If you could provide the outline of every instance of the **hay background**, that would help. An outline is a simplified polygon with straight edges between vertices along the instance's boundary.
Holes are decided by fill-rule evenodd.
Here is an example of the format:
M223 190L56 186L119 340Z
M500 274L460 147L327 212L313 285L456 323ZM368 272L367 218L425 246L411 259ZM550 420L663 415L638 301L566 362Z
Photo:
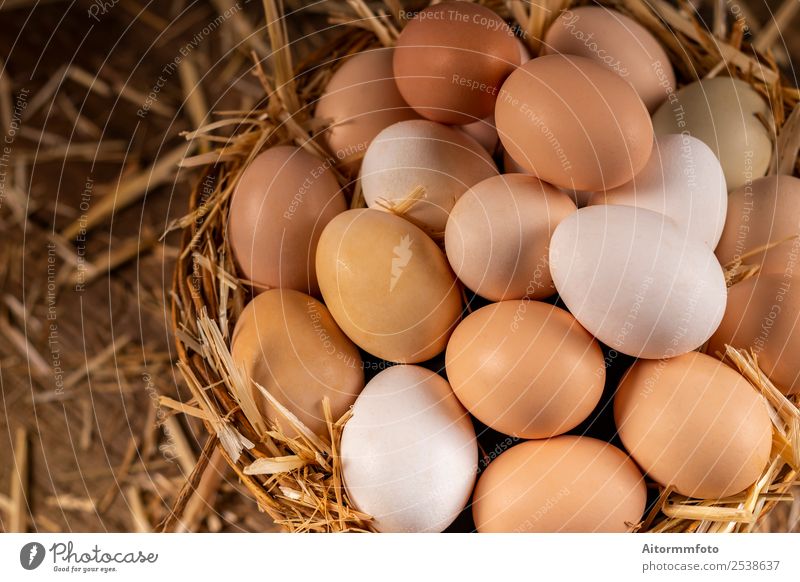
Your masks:
M208 437L198 421L154 407L158 395L184 400L188 390L172 367L175 356L167 308L178 234L158 240L169 221L185 214L193 172L156 172L163 181L90 229L84 251L87 266L97 265L97 274L81 293L73 290L67 280L74 275L79 249L60 234L81 216L81 196L88 178L92 179L91 206L151 176L149 168L185 142L179 132L193 129L208 109L249 109L262 95L257 81L249 75L248 50L262 51L266 39L260 2L242 2L232 16L220 17L236 0L120 0L96 21L86 14L94 2L45 2L34 8L29 0L0 0L0 17L7 32L0 36L0 115L4 136L20 91L27 88L27 109L10 151L3 201L0 208L0 383L2 391L0 422L0 531L145 531L157 529L183 490ZM220 462L216 457L191 498L181 527L202 531L271 531L273 527ZM202 37L174 73L167 75L155 106L141 119L136 113L166 67L200 33ZM761 528L774 531L800 531L800 500L777 508ZM55 320L48 320L48 243L56 243L55 278L63 281L55 300ZM789 59L800 66L800 17L796 16L785 39L789 52L775 55L788 71ZM752 28L766 21L780 0L749 0L745 13ZM72 385L58 394L52 369L55 344L48 343L49 324L56 324L57 354ZM293 34L312 32L326 21L307 13L290 21ZM254 30L253 42L241 44L242 30ZM201 32L219 17L219 26L205 36ZM29 475L22 483L16 477L20 468ZM303 3L287 1L287 11Z

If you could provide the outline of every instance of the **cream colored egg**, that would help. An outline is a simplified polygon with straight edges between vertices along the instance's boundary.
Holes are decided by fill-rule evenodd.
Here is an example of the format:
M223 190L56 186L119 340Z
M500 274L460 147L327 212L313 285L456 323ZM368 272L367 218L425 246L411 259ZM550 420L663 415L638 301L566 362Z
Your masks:
M485 149L489 154L493 154L497 148L499 142L499 138L494 121L494 115L491 115L486 118L467 124L458 127L459 129L471 137Z
M399 365L384 370L369 382L355 404L352 417L344 427L341 444L342 471L347 492L357 508L373 517L373 524L380 532L441 532L456 518L469 499L477 471L477 444L471 420L443 378L423 367Z
M583 208L563 220L556 229L550 244L550 267L555 286L569 310L584 327L607 346L626 354L646 358L673 357L698 348L710 337L720 323L726 304L726 286L722 268L713 253L706 245L687 238L671 219L649 210L626 206L601 205Z
M407 213L408 218L430 232L443 233L450 210L457 200L468 188L480 181L498 173L495 164L487 152L473 139L461 131L429 120L412 120L395 124L381 132L368 148L361 170L361 184L365 200L371 208L383 209L382 202L403 202L419 187L424 188L424 194Z

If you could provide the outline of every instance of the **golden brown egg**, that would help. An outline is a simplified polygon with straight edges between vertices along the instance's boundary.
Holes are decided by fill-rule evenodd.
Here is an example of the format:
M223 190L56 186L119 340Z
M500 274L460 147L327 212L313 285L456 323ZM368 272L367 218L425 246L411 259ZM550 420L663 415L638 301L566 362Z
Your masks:
M520 50L517 40L508 26L499 16L487 7L467 2L443 2L423 10L407 23L397 41L394 58L394 73L399 90L407 102L426 118L448 124L466 124L486 117L492 113L500 86L507 75L519 64Z
M546 440L524 442L504 452L490 464L478 480L473 499L473 516L478 531L484 533L629 532L641 520L646 501L646 489L642 475L628 456L614 446L588 437L561 436Z
M338 420L354 402L364 385L363 367L359 351L337 326L326 307L316 299L294 290L274 289L257 295L245 308L238 320L232 337L232 355L235 362L245 370L249 379L260 384L316 434L329 435L321 400L326 396L330 401L333 420ZM265 418L286 428L292 425L274 408L254 385L253 394L258 407Z
M357 168L368 146L380 131L397 122L419 117L400 95L393 77L393 48L381 48L361 52L349 57L332 76L317 104L315 117L331 124L322 136L329 149L342 165L352 170Z
M346 334L360 347L371 354L393 362L416 363L432 358L443 350L452 331L461 314L462 306L460 289L443 253L423 231L404 219L387 212L370 209L358 209L345 212L333 219L324 230L318 246L316 263L322 295L335 320Z
M738 494L757 480L768 461L771 447L772 427L763 398L740 374L711 356L695 352L667 360L638 360L624 376L615 398L614 411L619 434L626 449L649 476L664 486L672 485L678 493L688 496L713 499Z
M733 285L729 290L727 308L720 325L709 341L708 354L724 353L726 343L738 349L752 348L758 357L759 366L778 388L786 394L800 393L800 275L790 276L777 273L765 273Z
M329 220L346 209L346 202L328 162L320 159L299 148L288 146L278 146L269 149L257 156L242 174L232 197L229 215L228 232L229 240L235 259L245 278L253 283L257 291L267 288L290 288L315 295L319 292L314 266L316 245L322 230Z
M510 156L525 169L545 181L570 190L606 190L630 181L649 159L653 144L653 129L647 109L633 87L618 75L584 57L561 55L546 55L532 60L516 69L503 84L497 102L495 114L496 124L502 144Z
M601 397L605 378L605 366L599 343L566 311L546 303L524 300L495 303L482 308L471 314L458 325L447 347L446 358L447 375L455 394L474 417L497 431L523 438L546 438L566 432L587 418Z

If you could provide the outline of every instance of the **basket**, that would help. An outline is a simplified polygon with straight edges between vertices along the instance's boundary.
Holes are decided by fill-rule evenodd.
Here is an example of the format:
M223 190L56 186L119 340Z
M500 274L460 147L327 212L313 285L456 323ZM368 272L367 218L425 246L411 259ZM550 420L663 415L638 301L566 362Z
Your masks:
M253 70L268 97L251 112L222 112L216 121L189 134L188 139L202 139L219 147L183 162L202 170L190 198L190 212L172 226L183 231L174 277L171 311L180 369L192 395L185 403L164 400L161 404L202 420L209 435L198 465L189 477L162 529L169 530L180 518L216 448L258 504L283 530L300 532L371 531L370 518L355 509L342 486L338 445L347 415L342 419L328 418L328 436L324 440L308 432L286 410L287 424L296 428L291 437L272 425L266 427L228 350L233 327L249 297L248 283L239 279L225 235L229 200L241 171L264 147L291 142L325 158L331 155L309 138L319 129L310 127L311 107L341 57L375 46L391 46L403 24L398 14L400 3L387 1L381 9L359 0L338 3L330 17L344 28L325 46L312 52L296 67L279 2L264 0L272 57L269 76L257 61ZM790 174L798 171L797 147L800 142L800 92L784 82L768 49L781 28L774 27L748 45L744 43L746 24L739 18L728 27L721 19L705 27L688 4L679 8L663 0L614 0L604 3L634 18L654 34L668 52L680 84L719 73L736 76L751 84L772 103L777 153L772 169ZM785 398L760 371L752 353L728 348L728 355L766 399L775 425L771 460L761 477L751 488L734 497L712 501L686 498L662 488L637 531L662 532L749 532L779 501L791 499L789 488L796 482L800 463L800 415L797 398ZM537 54L536 41L562 9L588 3L582 0L539 0L539 7L520 0L482 2L525 33L533 54ZM363 198L350 187L352 177L337 169L341 184L351 189L353 207L364 207ZM730 283L753 273L742 264L727 266ZM225 138L217 134L234 128Z

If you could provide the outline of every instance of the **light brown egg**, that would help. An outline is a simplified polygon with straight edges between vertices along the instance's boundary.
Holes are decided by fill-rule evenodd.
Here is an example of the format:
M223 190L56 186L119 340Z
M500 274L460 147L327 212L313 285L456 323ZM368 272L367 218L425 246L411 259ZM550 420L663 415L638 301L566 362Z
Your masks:
M416 113L401 96L394 80L393 65L393 48L380 48L357 53L348 58L332 76L317 104L315 118L331 124L321 135L329 149L342 165L352 171L358 167L368 146L378 133L387 127L400 121L418 118Z
M520 49L516 38L507 24L489 8L468 2L443 2L423 10L407 23L397 41L394 58L394 71L398 87L405 100L423 116L434 121L451 124L466 124L486 117L492 113L499 89L504 79L520 62Z
M623 78L633 86L649 110L654 111L674 89L676 80L669 58L659 42L647 29L631 18L617 11L598 6L583 6L566 10L554 21L545 35L544 44L546 54L560 53L587 57Z
M606 190L630 181L649 159L653 144L653 129L647 109L631 85L619 76L585 57L561 55L546 55L532 60L516 69L504 83L497 101L495 116L501 142L512 158L525 169L545 181L570 190Z
M257 156L242 174L232 197L229 214L228 237L236 261L245 278L253 283L257 292L266 288L290 288L315 295L319 292L314 265L316 245L323 228L333 217L346 209L346 202L329 164L299 148L288 146L278 146L269 149Z
M739 493L756 481L768 461L771 447L771 424L763 398L740 374L711 356L695 352L667 360L638 360L624 376L615 398L614 409L616 424L623 444L637 462L649 476L664 486L672 485L678 493L688 496L714 499Z
M636 466L626 454L609 444L587 437L562 436L551 439L524 442L504 452L490 464L478 480L473 499L473 516L478 531L484 533L629 532L642 518L646 502L646 489L643 477Z
M566 194L534 177L521 174L507 174L493 177L476 184L461 197L451 212L445 232L445 244L448 260L459 278L466 286L485 298L495 301L527 297L539 299L553 295L555 291L549 269L548 249L551 236L559 222L577 208Z
M416 363L429 359L441 352L461 314L462 306L460 289L443 253L423 231L409 222L390 213L369 209L349 210L334 218L324 230L318 246L316 264L323 297L336 322L355 343L371 354L393 362Z
M729 290L727 307L721 323L708 345L708 354L724 353L726 343L738 349L752 348L757 355L759 366L778 388L786 394L800 394L800 273L792 277L777 273L765 273L733 285Z
M294 290L274 289L257 295L244 309L237 322L232 339L232 356L235 362L244 369L249 379L258 383L317 435L329 435L322 403L324 397L329 398L333 420L340 418L356 400L364 385L363 367L359 351L337 326L326 307L316 299ZM266 419L293 433L291 426L284 416L270 404L257 387L253 385L253 395L259 409Z
M786 271L800 270L800 239L785 240L800 235L800 179L785 175L777 176L773 175L758 179L730 193L728 197L728 212L721 239L715 251L721 263L725 264L740 259L750 265L759 265L764 273L782 273ZM785 241L767 250L750 255L750 252L779 241Z
M478 143L492 156L496 150L499 140L494 120L493 114L486 118L467 124L457 127L462 131L474 139Z
M587 418L601 397L605 378L605 366L599 343L566 311L548 304L527 300L495 303L482 308L471 314L459 324L448 344L446 354L446 367L448 378L457 397L474 417L497 431L520 438L546 438L566 432Z
M660 106L653 116L653 125L656 135L686 133L704 142L714 151L723 168L728 189L732 191L759 177L764 176L768 168L772 153L772 145L769 132L758 116L771 120L772 114L766 101L748 84L741 80L723 76L703 79L682 87Z

